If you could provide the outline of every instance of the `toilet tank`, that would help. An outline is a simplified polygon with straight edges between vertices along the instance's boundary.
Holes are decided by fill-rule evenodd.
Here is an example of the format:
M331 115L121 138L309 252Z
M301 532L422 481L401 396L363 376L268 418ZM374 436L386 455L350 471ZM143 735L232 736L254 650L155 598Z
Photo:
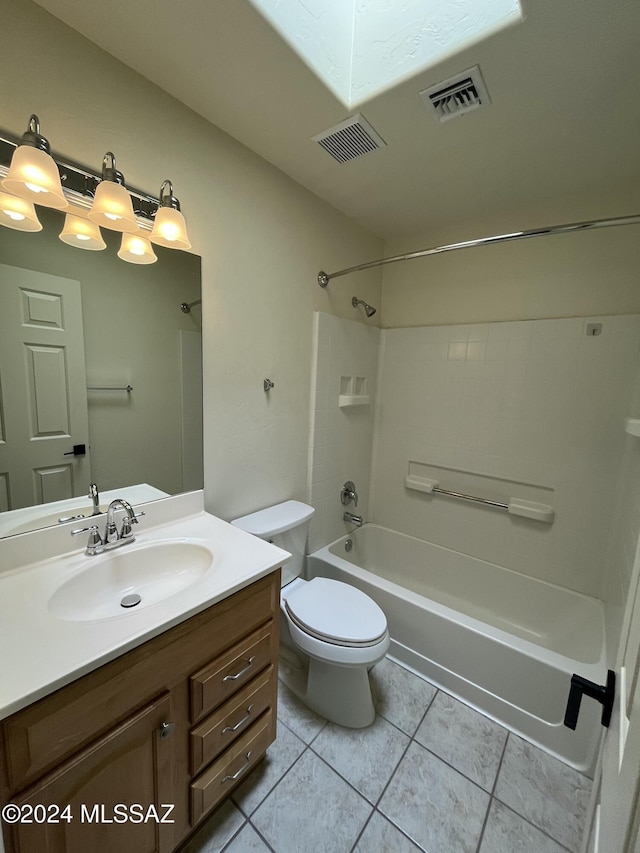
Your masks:
M293 558L283 566L281 586L285 586L303 572L309 526L315 509L299 501L290 500L231 521L232 525L266 540L291 553Z

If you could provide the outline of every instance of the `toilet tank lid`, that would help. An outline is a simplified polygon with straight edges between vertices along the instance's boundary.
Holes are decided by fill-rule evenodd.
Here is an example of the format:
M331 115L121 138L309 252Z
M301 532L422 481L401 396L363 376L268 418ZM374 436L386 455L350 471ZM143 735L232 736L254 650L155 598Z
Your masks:
M309 520L314 512L314 508L298 501L290 500L244 516L230 522L231 524L245 531L253 534L261 538L267 538L289 530Z

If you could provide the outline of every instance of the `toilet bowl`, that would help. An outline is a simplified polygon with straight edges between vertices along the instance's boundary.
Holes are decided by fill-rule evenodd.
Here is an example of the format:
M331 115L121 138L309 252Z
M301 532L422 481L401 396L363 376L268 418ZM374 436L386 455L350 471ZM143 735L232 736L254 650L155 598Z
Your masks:
M313 508L296 501L288 501L235 520L231 524L270 541L291 553L293 558L283 567L281 590L281 655L280 676L286 685L310 708L333 722L347 727L360 728L370 725L376 716L368 671L387 653L390 641L385 614L376 603L363 592L345 583L321 577L308 581L300 577L304 564L306 540Z

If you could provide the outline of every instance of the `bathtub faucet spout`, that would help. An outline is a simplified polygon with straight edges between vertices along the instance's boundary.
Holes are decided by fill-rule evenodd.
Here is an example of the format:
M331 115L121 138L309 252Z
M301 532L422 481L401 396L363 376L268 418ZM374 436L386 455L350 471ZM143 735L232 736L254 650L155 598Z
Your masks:
M357 515L352 513L348 511L344 511L343 520L348 523L352 524L358 527L362 526L365 522L362 516Z

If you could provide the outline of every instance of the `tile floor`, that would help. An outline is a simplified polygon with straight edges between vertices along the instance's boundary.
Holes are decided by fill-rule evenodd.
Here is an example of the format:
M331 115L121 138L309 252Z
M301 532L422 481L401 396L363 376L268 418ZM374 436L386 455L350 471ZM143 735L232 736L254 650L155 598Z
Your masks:
M279 695L278 736L264 760L183 849L187 853L373 853L578 853L591 781L387 658L372 670L378 697L378 715L373 725L363 730L344 729L322 719L304 707L281 683Z

